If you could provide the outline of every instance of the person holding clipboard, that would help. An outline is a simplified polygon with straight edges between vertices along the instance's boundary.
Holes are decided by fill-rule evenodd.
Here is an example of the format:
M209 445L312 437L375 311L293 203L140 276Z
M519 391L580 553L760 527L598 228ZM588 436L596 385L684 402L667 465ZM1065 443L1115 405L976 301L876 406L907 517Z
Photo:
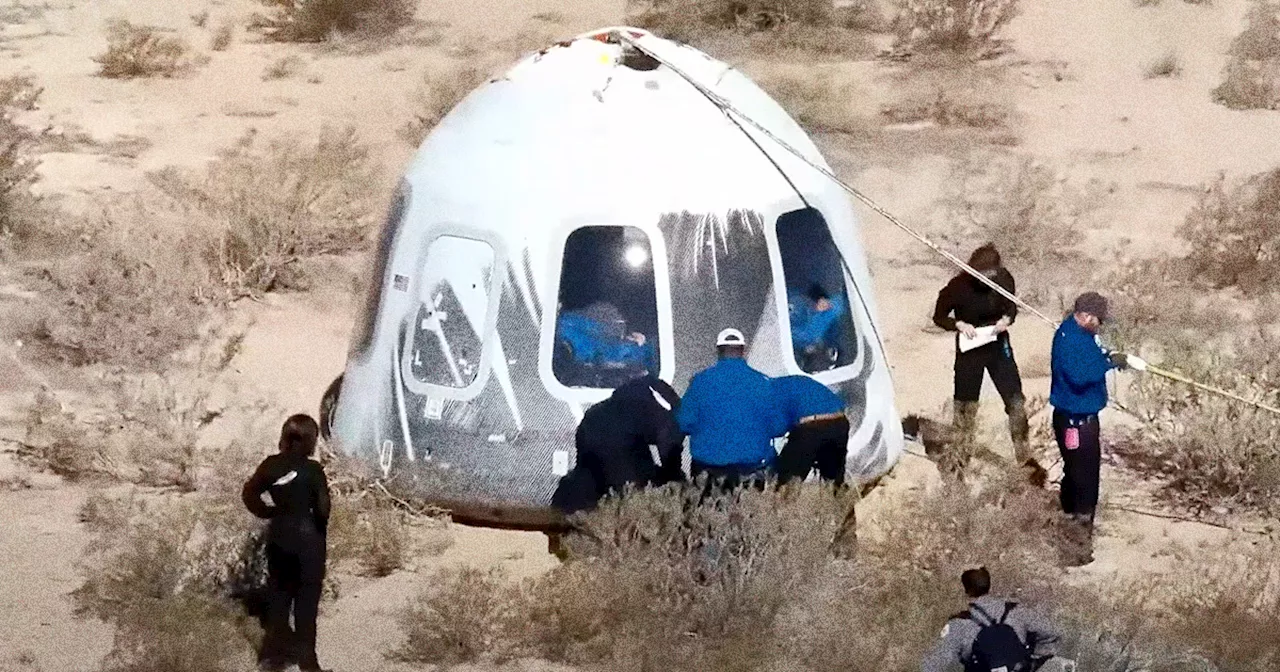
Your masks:
M961 479L969 457L973 454L981 389L985 374L989 374L1004 403L1017 464L1032 473L1042 470L1029 446L1029 427L1020 375L1007 331L1017 318L1017 306L977 279L961 272L950 280L938 294L932 321L942 329L956 333L954 381L953 440L950 450L940 458L940 468ZM1016 294L1014 277L1002 265L999 252L989 243L974 250L968 261L969 265L1012 294Z

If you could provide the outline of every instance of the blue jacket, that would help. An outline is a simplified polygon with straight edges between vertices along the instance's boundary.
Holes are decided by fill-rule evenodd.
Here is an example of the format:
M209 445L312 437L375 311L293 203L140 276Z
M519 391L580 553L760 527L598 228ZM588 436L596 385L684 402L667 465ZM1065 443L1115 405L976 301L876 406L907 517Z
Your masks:
M800 349L825 341L828 346L834 343L833 333L840 318L847 310L845 299L841 293L829 298L831 309L820 313L811 305L803 294L791 293L789 297L789 317L792 333L793 349Z
M680 404L677 419L681 430L688 435L691 459L712 466L772 464L777 456L770 440L785 433L787 428L772 398L771 380L739 358L726 358L694 376Z
M637 363L647 366L652 370L656 370L652 345L649 341L644 345L621 339L610 331L609 326L579 312L565 312L559 318L557 325L557 337L568 342L573 349L575 359L583 363Z
M772 379L774 399L787 427L794 428L802 418L815 415L843 412L845 405L844 400L823 384L808 375L791 375Z
M1099 346L1094 335L1084 329L1072 318L1068 317L1056 331L1051 353L1051 381L1050 404L1057 410L1076 416L1083 416L1096 414L1106 407L1108 399L1106 383L1106 374L1115 367L1104 350Z

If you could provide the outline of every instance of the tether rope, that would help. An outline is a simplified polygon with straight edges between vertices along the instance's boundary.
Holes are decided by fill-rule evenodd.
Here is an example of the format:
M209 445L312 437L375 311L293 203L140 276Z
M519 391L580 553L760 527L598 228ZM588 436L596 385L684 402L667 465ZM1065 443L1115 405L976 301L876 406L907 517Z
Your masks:
M827 168L820 166L765 127L738 109L729 101L695 79L673 64L639 43L625 31L618 30L613 33L620 41L640 51L675 73L696 89L724 112L733 114L830 180L888 221L1022 309L1037 317L1050 326L1056 328L1058 323L1001 286L928 238L904 223L873 200L842 180ZM1280 409L1257 400L1251 400L1227 390L1193 380L1183 375L1148 364L1145 370L1151 374L1192 386L1203 391L1222 396L1280 416Z

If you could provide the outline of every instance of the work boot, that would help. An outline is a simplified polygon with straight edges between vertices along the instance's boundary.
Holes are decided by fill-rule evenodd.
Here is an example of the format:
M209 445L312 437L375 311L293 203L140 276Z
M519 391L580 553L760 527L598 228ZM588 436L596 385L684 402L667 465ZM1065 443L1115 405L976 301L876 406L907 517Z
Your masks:
M979 406L978 402L958 401L954 401L952 441L946 452L939 458L939 468L943 473L959 480L963 480L964 471L975 450L976 442L977 418Z
M1048 473L1037 459L1036 452L1031 448L1029 438L1029 420L1026 412L1025 399L1020 396L1015 396L1010 402L1007 408L1008 424L1011 440L1014 450L1015 462L1025 475L1027 481L1032 485L1039 488L1043 488L1047 482Z
M1087 565L1093 562L1093 525L1092 516L1085 514L1069 514L1064 526L1064 542L1062 550L1062 558L1064 566L1075 567Z

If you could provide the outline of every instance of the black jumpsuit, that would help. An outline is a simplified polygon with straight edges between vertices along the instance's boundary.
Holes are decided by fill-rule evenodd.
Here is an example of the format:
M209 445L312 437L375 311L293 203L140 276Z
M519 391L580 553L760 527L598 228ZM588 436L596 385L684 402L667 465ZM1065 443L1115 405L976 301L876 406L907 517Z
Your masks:
M277 454L266 457L244 486L242 496L246 507L258 517L269 519L267 552L269 601L265 636L259 658L261 662L281 665L295 659L301 670L319 670L316 652L316 623L326 564L326 534L330 508L330 497L325 473L320 464L308 458ZM290 611L295 619L296 634L289 628ZM262 498L264 492L270 493L273 505L266 504Z
M587 409L575 435L577 465L573 470L561 479L552 501L553 505L567 513L594 508L597 502L611 490L622 491L628 484L639 487L683 479L681 460L684 437L675 418L680 398L673 388L655 376L648 375L634 378L616 389L610 397ZM657 446L661 468L655 463L650 449L650 445Z
M960 352L957 339L955 361L954 400L962 402L978 402L984 375L989 373L1008 410L1023 395L1021 378L1010 344L1008 332L1002 332L994 343L987 344L966 352ZM1008 317L1011 326L1016 319L1018 306L973 278L963 273L954 277L938 294L932 321L939 327L955 333L957 319L978 328L994 325L1001 317ZM1013 276L1005 269L1001 267L993 281L1011 293L1016 291Z

